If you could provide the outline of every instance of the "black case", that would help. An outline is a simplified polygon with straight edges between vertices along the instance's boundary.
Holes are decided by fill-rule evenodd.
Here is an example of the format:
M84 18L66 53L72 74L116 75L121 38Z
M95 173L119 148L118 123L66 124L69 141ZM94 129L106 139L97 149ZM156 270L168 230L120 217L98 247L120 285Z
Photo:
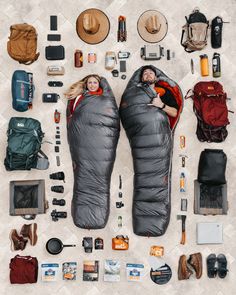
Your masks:
M220 48L222 44L222 37L223 21L221 17L219 15L212 20L211 27L211 42L212 48Z
M50 30L56 31L57 29L57 15L51 15L50 18Z
M47 40L50 41L61 41L61 35L59 34L48 34L47 36Z
M43 93L42 100L44 103L55 103L57 102L59 97L61 97L56 93Z
M65 51L63 46L61 45L57 46L47 46L45 49L45 56L47 60L63 60L65 57Z

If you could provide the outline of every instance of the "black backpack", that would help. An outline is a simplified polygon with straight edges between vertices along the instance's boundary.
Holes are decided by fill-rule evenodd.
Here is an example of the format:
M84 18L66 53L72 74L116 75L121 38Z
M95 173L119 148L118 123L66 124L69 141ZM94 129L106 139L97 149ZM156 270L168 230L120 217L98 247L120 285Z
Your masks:
M16 117L12 117L10 120L7 133L8 137L8 145L6 151L6 157L4 161L5 168L9 171L14 170L29 170L32 168L36 168L42 170L47 169L49 165L48 159L46 155L41 151L41 145L44 134L42 131L40 122L34 119L30 118Z

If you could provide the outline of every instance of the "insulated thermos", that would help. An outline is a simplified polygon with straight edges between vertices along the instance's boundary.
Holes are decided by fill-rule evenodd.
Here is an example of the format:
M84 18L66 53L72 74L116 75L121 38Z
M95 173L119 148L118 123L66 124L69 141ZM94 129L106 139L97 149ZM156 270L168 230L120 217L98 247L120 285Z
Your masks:
M83 54L81 50L76 50L74 54L74 66L79 68L83 66Z
M214 78L222 77L221 76L221 70L220 55L219 53L214 53L212 60L212 73Z
M208 57L205 53L204 55L200 55L200 64L201 72L201 76L208 76L209 74L209 68Z

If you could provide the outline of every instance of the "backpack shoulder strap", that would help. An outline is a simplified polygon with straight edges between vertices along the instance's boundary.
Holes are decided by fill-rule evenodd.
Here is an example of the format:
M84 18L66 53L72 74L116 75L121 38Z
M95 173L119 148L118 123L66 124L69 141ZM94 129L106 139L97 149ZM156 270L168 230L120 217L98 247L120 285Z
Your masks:
M44 170L48 169L49 165L48 157L46 155L42 150L39 150L38 155L37 164L36 169L40 170ZM42 157L40 155L41 153Z

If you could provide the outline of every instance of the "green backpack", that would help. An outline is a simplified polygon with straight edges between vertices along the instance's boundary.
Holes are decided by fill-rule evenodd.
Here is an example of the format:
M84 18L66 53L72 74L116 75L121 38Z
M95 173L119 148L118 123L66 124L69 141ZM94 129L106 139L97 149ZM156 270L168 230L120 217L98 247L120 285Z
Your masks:
M41 145L44 134L42 131L40 122L32 118L16 117L12 117L10 120L7 133L8 137L8 145L6 151L6 157L4 163L6 170L10 171L13 170L29 170L32 168L36 168L42 170L49 168L49 164L47 156L41 151ZM42 156L38 155L41 154Z

